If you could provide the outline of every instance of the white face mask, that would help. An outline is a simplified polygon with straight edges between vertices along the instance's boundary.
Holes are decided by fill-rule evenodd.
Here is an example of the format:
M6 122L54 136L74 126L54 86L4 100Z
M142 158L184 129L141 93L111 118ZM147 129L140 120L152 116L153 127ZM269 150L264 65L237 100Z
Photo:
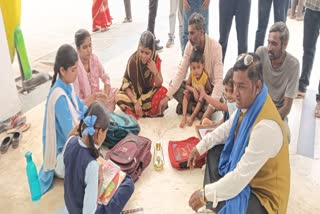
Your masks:
M101 146L101 145L94 144L95 148L98 150Z

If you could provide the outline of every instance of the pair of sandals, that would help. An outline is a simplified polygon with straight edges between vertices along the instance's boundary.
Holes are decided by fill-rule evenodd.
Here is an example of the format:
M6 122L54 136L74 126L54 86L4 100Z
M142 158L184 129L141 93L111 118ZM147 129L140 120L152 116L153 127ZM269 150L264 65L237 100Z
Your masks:
M15 149L18 148L20 142L22 138L22 132L18 131L17 131L10 134L3 139L1 144L0 147L0 152L1 154L5 154L8 150L11 144L13 146L11 147Z

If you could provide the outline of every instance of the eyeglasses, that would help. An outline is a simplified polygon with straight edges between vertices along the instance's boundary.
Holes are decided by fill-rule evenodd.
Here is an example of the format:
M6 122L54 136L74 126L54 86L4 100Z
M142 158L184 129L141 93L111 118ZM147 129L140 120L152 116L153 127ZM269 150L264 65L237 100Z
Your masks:
M243 53L239 55L237 59L237 61L239 61L243 59L243 62L245 66L248 66L252 64L253 62L253 56L251 54Z

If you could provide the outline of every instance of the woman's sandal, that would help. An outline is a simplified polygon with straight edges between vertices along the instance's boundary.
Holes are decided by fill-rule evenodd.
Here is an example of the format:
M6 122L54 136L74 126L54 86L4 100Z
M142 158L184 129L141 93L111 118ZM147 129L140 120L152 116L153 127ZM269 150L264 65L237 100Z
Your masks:
M19 132L14 132L12 136L12 140L11 143L13 148L16 149L19 145L20 142L22 138L22 132L21 132L17 131Z
M7 134L11 134L15 132L23 132L27 131L30 127L31 126L30 123L24 123L22 124L21 124L17 127L10 129L6 131Z
M304 92L298 91L296 98L299 99L303 99L304 98L306 93Z
M0 150L1 154L2 154L6 153L12 141L12 135L10 135L6 137L2 140L2 142L0 146Z

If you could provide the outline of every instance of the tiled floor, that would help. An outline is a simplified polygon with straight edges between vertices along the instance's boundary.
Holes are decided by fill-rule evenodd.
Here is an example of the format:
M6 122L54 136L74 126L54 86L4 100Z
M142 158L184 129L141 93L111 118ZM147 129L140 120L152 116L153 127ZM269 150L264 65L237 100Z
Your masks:
M168 214L179 213L194 213L188 206L188 200L193 191L201 187L203 178L203 171L199 169L183 171L177 171L172 168L168 159L167 144L169 140L176 140L185 139L196 134L193 126L182 129L178 128L181 117L175 114L176 101L171 101L164 118L146 119L140 119L141 130L140 134L151 139L153 143L161 141L165 154L165 166L163 171L159 172L155 171L151 165L144 171L140 179L136 184L135 191L126 208L144 207L144 213L151 214L164 213ZM63 208L63 180L56 179L52 190L48 193L38 202L31 202L25 171L25 160L24 155L26 151L32 151L34 160L39 170L42 160L42 149L41 138L44 109L43 101L26 113L28 120L32 125L30 130L26 132L20 146L14 151L11 147L5 155L0 155L0 213L53 213ZM47 2L47 11L41 10L45 3L39 0L31 0L28 4L24 1L23 17L30 58L36 64L38 59L52 52L61 44L65 42L72 43L74 33L78 28L83 27L90 29L90 0L82 5L77 4L76 0L64 1L60 0ZM320 160L314 160L297 154L297 142L300 128L300 116L303 104L301 100L295 100L289 117L292 139L290 146L291 178L291 190L288 210L288 214L303 213L320 213ZM113 86L119 86L127 59L137 47L137 42L129 45L124 41L124 46L119 45L122 51L118 55L113 55L104 62L107 71L110 75ZM177 70L180 59L179 55L180 51L178 45L170 49L166 49L160 54L163 61L162 68L164 79L164 85L167 86L173 75ZM288 19L288 25L291 32L291 37L288 50L300 60L302 55L302 24ZM159 8L157 20L157 29L158 35L164 46L167 36L169 2L159 1ZM130 24L140 26L146 24L147 17L141 8L147 8L148 1L144 0L138 5L134 3L133 8L134 22ZM236 39L234 29L231 33L226 61L225 69L231 66L236 55ZM217 10L217 1L212 1L210 19L210 34L218 39ZM115 19L116 26L121 26L120 22L124 13L121 1L110 1L112 14ZM256 25L256 2L252 6L249 38L250 44L249 49L253 49L254 37ZM36 26L40 24L39 15L46 13L51 20L50 25L45 25L42 29ZM63 22L67 12L72 13L77 13L78 20L75 16L70 20ZM311 88L315 89L318 77L313 71ZM320 69L319 57L315 58L314 72ZM59 9L59 16L54 23L54 16ZM110 35L108 31L98 36L104 37ZM319 125L316 125L316 133L320 133ZM123 41L127 40L128 35L123 35ZM138 33L129 36L139 38ZM39 9L39 14L35 15L34 10ZM71 9L72 4L78 10ZM314 122L319 124L319 119ZM45 17L42 22L47 21Z

